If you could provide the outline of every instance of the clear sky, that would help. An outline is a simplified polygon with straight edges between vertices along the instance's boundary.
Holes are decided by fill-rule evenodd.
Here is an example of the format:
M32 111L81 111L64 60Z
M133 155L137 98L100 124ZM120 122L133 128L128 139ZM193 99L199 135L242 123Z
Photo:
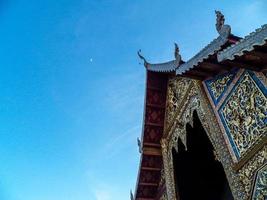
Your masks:
M150 62L166 61L173 58L174 41L179 44L182 57L186 61L216 37L214 9L219 9L225 14L226 22L232 26L232 32L242 37L267 22L267 2L263 0L215 0L209 1L145 0L68 0L0 0L0 161L0 200L122 200L129 199L129 191L135 187L139 161L139 156L136 139L141 134L144 94L145 70L139 63L136 52L140 48Z

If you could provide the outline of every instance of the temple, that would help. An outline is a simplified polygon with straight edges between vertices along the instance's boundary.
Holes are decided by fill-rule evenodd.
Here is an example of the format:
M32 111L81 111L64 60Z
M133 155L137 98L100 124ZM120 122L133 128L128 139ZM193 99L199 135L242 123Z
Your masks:
M131 192L131 200L243 200L267 200L267 92L266 88L267 80L267 24L243 38L238 37L231 33L231 27L225 23L224 15L220 11L216 11L216 29L219 35L198 53L187 61L183 61L177 44L175 44L174 59L164 63L152 64L143 57L140 49L137 55L143 60L146 71L146 83L143 126L141 138L138 143L140 154L140 163L136 186L134 193Z

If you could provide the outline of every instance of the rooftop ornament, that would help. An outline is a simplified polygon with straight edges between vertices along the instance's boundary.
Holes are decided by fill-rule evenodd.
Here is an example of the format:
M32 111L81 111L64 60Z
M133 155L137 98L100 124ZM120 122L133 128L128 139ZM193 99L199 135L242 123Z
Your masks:
M139 152L140 153L142 153L142 143L140 139L139 138L138 136L137 141Z
M134 200L134 196L133 195L132 190L130 190L130 200Z
M192 69L200 63L207 59L212 55L221 50L222 46L226 44L228 40L231 35L231 29L230 25L225 24L225 19L223 14L219 11L215 11L216 17L216 29L219 34L220 35L198 53L196 55L176 69L176 73L177 75L181 75Z
M223 24L225 23L225 18L223 14L219 11L216 11L215 9L216 19L216 28L217 32L221 35L224 34L229 35L231 33L231 29L230 25Z
M181 61L181 55L179 53L179 48L177 44L175 43L174 42L175 47L174 54L175 60L169 61L169 62L154 64L152 64L148 62L147 61L141 53L141 51L140 49L137 53L140 59L143 60L145 68L150 71L161 72L174 72L176 68L180 65Z

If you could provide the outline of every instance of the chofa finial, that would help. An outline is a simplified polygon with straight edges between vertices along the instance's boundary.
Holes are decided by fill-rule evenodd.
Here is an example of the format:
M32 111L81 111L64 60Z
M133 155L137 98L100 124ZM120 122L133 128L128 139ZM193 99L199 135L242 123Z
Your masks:
M134 196L133 195L132 190L130 190L130 200L134 200Z
M144 66L147 67L148 62L146 60L141 54L141 50L140 48L137 52L138 55L140 59L144 61Z
M174 43L175 47L175 51L174 55L176 60L180 60L181 58L181 56L179 52L179 48L177 44L178 43Z
M225 20L224 15L219 11L215 10L216 18L216 29L218 32L219 34L220 32L220 31L222 28L224 24Z
M216 29L217 31L220 35L224 33L230 34L231 30L230 26L229 25L225 25L225 18L223 14L222 15L221 11L219 11L215 10L216 18Z
M139 153L142 153L142 144L140 138L139 140L139 136L137 139L138 149L139 147Z

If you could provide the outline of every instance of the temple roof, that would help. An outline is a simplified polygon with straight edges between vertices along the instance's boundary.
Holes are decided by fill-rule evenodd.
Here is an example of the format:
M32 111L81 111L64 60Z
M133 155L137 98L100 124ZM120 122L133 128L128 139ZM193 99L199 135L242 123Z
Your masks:
M218 11L216 11L217 18L216 29L220 35L187 62L185 63L182 61L177 44L175 44L175 59L169 62L153 64L149 63L141 54L141 50L138 51L138 56L142 59L147 70L145 99L142 137L140 141L138 138L138 144L141 155L135 195L131 194L131 200L149 200L158 199L155 194L159 193L161 187L160 182L160 176L163 165L162 160L162 155L160 141L163 134L165 123L166 97L168 80L171 75L169 72L174 72L178 75L188 77L204 80L209 77L212 77L225 71L230 71L234 68L242 68L256 71L260 71L267 74L267 24L258 29L242 39L231 34L231 29L229 25L224 25L224 16Z
M218 62L217 57L217 53L240 40L241 38L231 34L231 29L230 25L224 24L225 20L224 15L219 11L215 11L216 15L216 29L219 34L220 35L216 38L188 61L187 62L183 62L179 53L179 49L177 44L175 44L175 59L169 62L152 64L148 62L141 54L141 50L138 51L138 56L144 61L144 65L148 71L168 73L171 72L175 72L175 74L190 78L204 80L217 74L227 71L231 70L231 66L222 65L222 64Z
M232 45L218 53L217 57L219 62L226 60L232 60L236 57L234 56L240 56L244 55L245 52L249 52L253 50L254 50L255 46L262 46L266 44L267 42L267 23L260 28L251 33L243 39L242 39L238 42L237 43Z
M160 188L160 178L162 166L162 157L160 141L162 137L164 128L165 113L166 101L167 85L168 79L169 74L165 73L160 73L152 71L147 70L146 77L146 86L145 95L144 114L142 136L138 141L139 151L141 155L138 175L136 185L135 193L132 195L130 195L133 200L150 200L155 199L157 192Z
M175 42L175 53L174 51L175 60L173 60L166 62L162 63L158 63L152 64L148 62L147 61L141 54L141 50L140 50L137 52L139 57L144 61L144 65L148 71L159 72L174 72L177 67L179 66L182 61L181 62L181 57L179 53L179 49L177 44Z
M179 66L179 62L177 60L173 60L168 62L156 64L150 64L148 63L146 67L148 69L146 70L157 72L171 72L175 71L175 69Z
M219 11L215 11L216 15L216 29L219 34L219 36L210 43L188 61L181 65L176 69L176 73L177 75L181 75L194 68L207 59L211 56L215 54L223 48L227 43L231 42L231 40L235 42L239 38L231 34L231 29L230 25L228 25L224 24L225 19L223 14Z
M206 59L210 56L214 54L221 49L221 48L228 40L228 36L230 35L224 34L226 35L221 35L215 39L198 53L188 61L181 65L180 66L180 67L176 69L176 74L179 75L180 75L189 70L193 68Z

